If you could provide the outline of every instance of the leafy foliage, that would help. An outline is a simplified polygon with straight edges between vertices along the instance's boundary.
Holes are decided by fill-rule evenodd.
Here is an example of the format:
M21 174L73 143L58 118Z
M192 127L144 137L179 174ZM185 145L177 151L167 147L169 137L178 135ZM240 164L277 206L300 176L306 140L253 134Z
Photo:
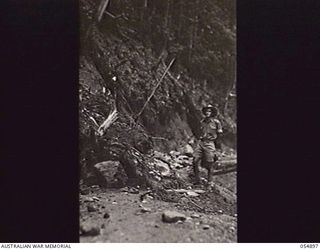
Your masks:
M149 0L130 0L110 1L99 22L97 18L100 0L80 0L80 16L81 20L80 94L79 120L80 126L80 153L83 164L91 165L98 161L119 157L133 148L142 153L147 153L153 148L160 148L167 151L178 147L181 143L185 143L198 133L201 106L208 103L218 103L220 111L220 118L226 131L234 135L236 114L235 98L227 98L234 89L235 79L235 0L194 0L190 1L176 0L153 1ZM96 130L116 107L119 117L103 136L98 136ZM137 121L135 118L154 89L158 81L173 58L175 62Z

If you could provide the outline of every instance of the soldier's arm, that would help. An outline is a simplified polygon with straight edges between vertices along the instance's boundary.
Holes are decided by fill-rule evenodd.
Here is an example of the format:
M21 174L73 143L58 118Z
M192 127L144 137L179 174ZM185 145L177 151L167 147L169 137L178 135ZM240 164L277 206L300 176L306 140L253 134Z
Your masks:
M223 134L223 131L221 123L219 120L215 120L217 125L217 132L221 134L222 132Z

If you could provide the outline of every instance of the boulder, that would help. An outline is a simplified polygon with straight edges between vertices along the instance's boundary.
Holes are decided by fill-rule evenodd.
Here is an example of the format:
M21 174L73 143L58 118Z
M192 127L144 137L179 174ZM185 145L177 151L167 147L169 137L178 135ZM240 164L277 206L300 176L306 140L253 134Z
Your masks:
M189 144L184 145L183 147L179 148L179 152L184 155L191 156L193 156L194 152L194 151L191 145Z
M173 167L177 169L185 168L183 167L185 166L176 162L174 164L173 162Z
M88 212L94 212L99 210L94 206L88 205L87 208Z
M156 159L154 159L154 168L160 172L161 176L166 176L166 177L171 175L171 173L170 168L168 164L160 160Z
M118 161L104 161L94 165L95 170L96 169L102 174L106 181L108 187L119 187L125 184L128 178L120 162Z
M96 201L100 201L100 199L98 197L94 196L93 195L92 200Z
M169 154L172 155L170 156L174 158L179 156L180 154L180 152L172 150L172 152L171 150Z
M192 157L189 157L185 155L182 155L178 156L176 163L177 161L179 164L188 165L192 165Z
M94 199L90 197L86 197L84 200L84 202L94 202Z
M100 228L98 226L92 225L85 223L80 225L80 235L83 236L95 236L100 234Z
M165 211L162 215L162 221L168 223L174 223L178 221L184 221L186 220L186 216L184 214L174 211Z

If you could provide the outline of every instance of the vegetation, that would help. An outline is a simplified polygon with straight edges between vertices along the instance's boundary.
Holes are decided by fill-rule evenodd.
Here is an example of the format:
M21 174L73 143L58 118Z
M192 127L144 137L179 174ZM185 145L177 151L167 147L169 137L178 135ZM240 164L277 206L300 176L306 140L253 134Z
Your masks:
M81 35L79 112L80 134L80 152L82 171L82 177L86 177L95 163L111 159L120 161L126 170L127 175L137 179L137 172L141 173L142 179L148 179L148 173L144 170L147 156L155 149L167 153L193 141L198 135L199 121L201 117L200 110L203 105L210 103L217 104L220 112L219 117L226 133L221 143L221 151L236 147L235 139L236 127L235 56L236 25L235 20L235 0L194 0L190 1L176 0L163 0L159 1L145 0L80 0ZM104 133L99 134L98 128L115 109L118 115Z

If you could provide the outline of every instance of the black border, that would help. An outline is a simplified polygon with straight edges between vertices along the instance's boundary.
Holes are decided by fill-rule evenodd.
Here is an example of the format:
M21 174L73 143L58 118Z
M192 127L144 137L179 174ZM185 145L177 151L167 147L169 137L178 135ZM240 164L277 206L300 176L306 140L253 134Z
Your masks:
M238 48L238 158L239 165L238 176L238 242L320 242L319 206L317 204L319 188L318 184L319 150L318 142L320 125L318 120L319 94L320 87L318 79L319 69L319 25L320 1L283 0L271 1L242 0L237 2L238 28L237 44Z
M272 1L238 0L238 7L238 134L239 160L238 183L238 242L319 242L320 233L319 208L316 203L318 198L318 141L319 135L318 108L319 84L318 80L319 32L320 1L276 0ZM64 1L54 0L2 1L0 20L1 24L1 92L1 164L1 213L0 242L78 242L78 174L78 120L77 97L78 75L78 2L74 0Z
M78 190L78 107L77 103L78 69L78 1L74 0L41 0L15 1L1 1L1 68L3 72L1 78L1 185L1 223L0 242L79 242L78 223L79 219Z

